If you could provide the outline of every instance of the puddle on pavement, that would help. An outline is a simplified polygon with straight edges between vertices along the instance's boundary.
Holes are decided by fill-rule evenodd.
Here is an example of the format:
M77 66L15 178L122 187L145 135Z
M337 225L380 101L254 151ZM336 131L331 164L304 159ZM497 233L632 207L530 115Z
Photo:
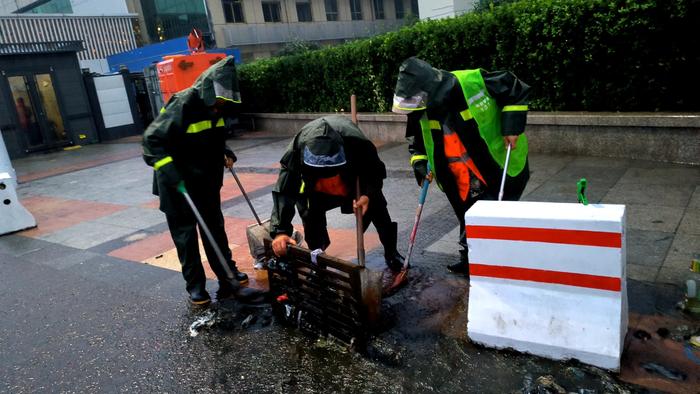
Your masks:
M574 362L558 362L506 350L499 351L474 345L466 340L466 281L452 277L438 278L430 272L413 269L411 284L390 298L382 301L384 324L363 352L350 350L345 344L310 336L275 323L270 306L246 306L232 302L213 305L209 311L188 314L188 328L197 319L197 337L187 339L186 344L195 360L204 362L211 368L208 385L215 391L248 389L263 392L348 392L402 392L557 393L561 391L581 393L631 393L630 388L605 371Z

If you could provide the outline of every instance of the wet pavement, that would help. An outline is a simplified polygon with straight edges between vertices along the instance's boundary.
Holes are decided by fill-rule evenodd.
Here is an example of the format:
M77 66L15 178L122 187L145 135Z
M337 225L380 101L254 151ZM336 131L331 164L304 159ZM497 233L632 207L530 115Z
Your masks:
M0 392L120 392L124 391L191 392L471 392L478 393L543 392L700 392L700 366L693 359L700 351L685 352L685 338L700 329L700 322L675 308L683 295L682 281L699 276L688 271L690 260L700 254L700 168L626 159L541 155L531 156L532 175L524 200L574 202L577 179L588 178L590 202L628 204L628 279L631 324L620 374L612 374L574 362L558 362L507 351L497 351L470 344L466 338L467 280L447 273L444 266L457 260L457 220L443 195L431 189L424 212L408 286L383 302L383 322L365 354L349 351L341 344L316 339L275 323L269 308L222 302L207 310L192 309L187 303L184 285L165 220L150 192L152 170L142 162L138 142L86 146L77 150L33 156L13 162L21 182L19 191L23 204L36 216L39 228L0 237L0 316ZM238 172L261 217L270 217L270 193L287 139L252 132L229 141L239 157ZM405 144L377 144L390 173L384 187L392 217L400 223L399 245L406 245L419 192L407 163L409 156ZM266 287L266 273L253 270L244 229L255 221L229 173L221 196L231 248L240 268L250 274L252 286ZM355 255L354 217L333 211L328 216L332 245L329 253L348 260ZM365 236L370 267L381 268L382 250L373 227ZM191 334L191 324L208 313L212 320ZM209 291L216 290L216 281L210 281Z

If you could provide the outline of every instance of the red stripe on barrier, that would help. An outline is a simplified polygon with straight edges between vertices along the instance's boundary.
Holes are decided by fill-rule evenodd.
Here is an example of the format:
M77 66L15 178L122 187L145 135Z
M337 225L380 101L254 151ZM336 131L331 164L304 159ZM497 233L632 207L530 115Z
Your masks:
M476 238L519 241L539 242L565 244L604 247L608 247L621 248L622 240L622 234L617 232L603 232L593 231L518 227L466 225L467 238Z
M535 269L515 267L506 267L469 263L470 276L478 276L517 280L566 285L619 292L621 289L621 278L585 274Z

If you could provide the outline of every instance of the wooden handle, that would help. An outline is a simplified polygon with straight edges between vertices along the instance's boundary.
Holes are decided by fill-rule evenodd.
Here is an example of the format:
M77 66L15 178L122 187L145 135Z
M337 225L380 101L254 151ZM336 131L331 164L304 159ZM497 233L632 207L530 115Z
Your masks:
M358 124L357 111L356 99L356 95L352 94L354 95L351 95L351 118L353 123L357 125Z
M364 234L362 211L361 207L357 209L355 209L357 238L357 249L358 263L361 267L365 267L365 254L363 232ZM361 196L360 189L360 182L359 175L356 179L356 201L360 201L359 200Z

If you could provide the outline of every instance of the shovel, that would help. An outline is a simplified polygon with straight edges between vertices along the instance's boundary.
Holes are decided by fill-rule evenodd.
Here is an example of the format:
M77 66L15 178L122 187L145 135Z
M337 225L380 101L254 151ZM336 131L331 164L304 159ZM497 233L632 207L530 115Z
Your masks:
M358 266L365 268L360 271L360 277L361 291L363 303L366 308L368 321L371 325L376 325L380 319L383 275L383 271L372 271L365 267L364 230L362 213L362 209L355 209L356 221ZM353 93L351 96L351 118L353 123L357 125L358 123L356 103L356 97ZM356 202L361 196L359 175L356 179Z
M383 271L373 271L365 267L364 230L362 212L361 208L355 209L357 236L357 245L358 265L363 268L360 272L361 293L364 306L366 307L368 322L374 325L379 321L381 310L381 303L383 276ZM358 177L356 182L357 194L357 201L360 197L360 183Z
M177 186L178 191L182 194L193 213L200 227L204 233L207 239L214 250L220 265L226 273L226 279L229 283L236 291L235 298L241 301L248 302L262 302L261 298L263 297L264 293L258 290L245 287L241 287L240 283L236 280L233 272L229 266L213 236L186 189L183 180Z
M270 220L261 221L251 201L234 169L229 169L252 212L256 220L257 224L249 225L246 229L246 236L248 241L249 249L251 255L255 261L254 266L255 269L263 269L265 264L266 256L265 246L264 242L266 239L271 240L270 235ZM298 231L294 230L292 236L298 246L303 242L303 236Z
M408 271L409 263L413 250L418 227L422 213L423 208L427 195L428 190L430 183L428 179L424 179L419 198L419 203L415 215L413 228L410 235L409 242L408 252L401 271L394 279L393 283L389 287L386 292L389 295L405 284L408 280ZM430 165L428 162L427 167L428 174L430 172Z

